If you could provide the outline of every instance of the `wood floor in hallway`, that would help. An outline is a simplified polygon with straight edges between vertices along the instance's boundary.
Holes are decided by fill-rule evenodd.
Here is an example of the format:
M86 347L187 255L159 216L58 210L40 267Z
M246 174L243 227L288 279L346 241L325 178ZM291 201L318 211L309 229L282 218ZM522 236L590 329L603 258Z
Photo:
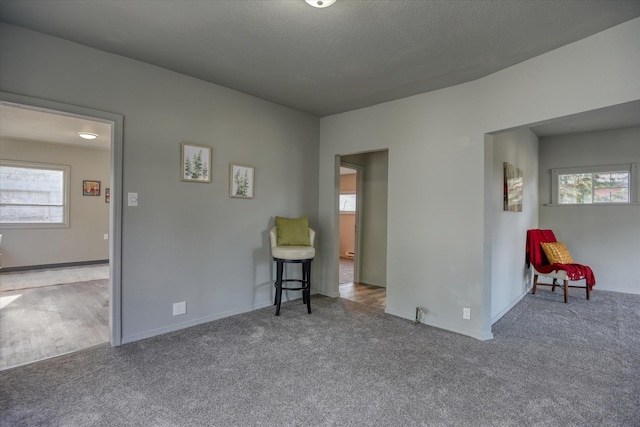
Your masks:
M346 299L384 310L386 307L386 288L377 286L357 283L353 282L353 259L340 258L340 283L339 287L340 297Z

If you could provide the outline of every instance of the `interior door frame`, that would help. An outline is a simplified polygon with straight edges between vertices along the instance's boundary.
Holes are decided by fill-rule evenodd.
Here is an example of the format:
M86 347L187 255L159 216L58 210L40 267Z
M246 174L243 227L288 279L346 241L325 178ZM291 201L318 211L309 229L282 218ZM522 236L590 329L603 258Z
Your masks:
M342 161L340 161L340 166L355 170L356 172L356 210L355 219L354 264L354 274L353 281L356 283L360 283L361 271L361 259L362 237L361 227L363 215L363 206L364 178L365 169L364 166Z
M122 246L122 221L123 195L122 191L123 149L123 123L124 119L122 115L90 108L0 91L0 103L40 111L62 113L66 115L79 117L111 124L110 176L111 200L109 206L109 271L109 300L110 304L109 321L109 329L110 345L115 346L122 344L122 288L121 284Z

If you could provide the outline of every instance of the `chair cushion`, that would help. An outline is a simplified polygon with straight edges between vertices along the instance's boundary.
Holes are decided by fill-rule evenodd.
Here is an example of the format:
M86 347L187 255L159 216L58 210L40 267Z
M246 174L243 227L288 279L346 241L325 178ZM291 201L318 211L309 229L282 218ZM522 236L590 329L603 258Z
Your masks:
M551 264L573 264L574 262L568 250L565 245L561 242L549 242L540 244L547 258Z
M311 246L277 246L272 248L272 257L287 260L300 260L313 259L315 255L315 248Z
M276 216L277 238L277 246L311 246L309 234L308 219L307 217L295 218L285 218Z

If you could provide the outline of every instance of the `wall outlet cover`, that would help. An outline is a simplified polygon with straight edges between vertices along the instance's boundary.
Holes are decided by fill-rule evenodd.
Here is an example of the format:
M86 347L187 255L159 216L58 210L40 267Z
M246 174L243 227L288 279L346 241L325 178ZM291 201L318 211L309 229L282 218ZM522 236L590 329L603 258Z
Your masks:
M173 304L173 316L182 315L186 314L186 302L179 302Z

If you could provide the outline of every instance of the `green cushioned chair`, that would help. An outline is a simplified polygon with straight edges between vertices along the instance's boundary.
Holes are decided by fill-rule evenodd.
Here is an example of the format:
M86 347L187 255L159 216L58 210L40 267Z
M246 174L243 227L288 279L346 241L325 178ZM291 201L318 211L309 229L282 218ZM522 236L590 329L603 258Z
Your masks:
M307 312L311 314L310 298L311 274L311 264L315 255L314 243L316 231L308 227L307 217L292 219L288 218L276 217L276 226L271 229L270 234L271 250L273 259L276 263L276 280L274 284L276 291L274 305L276 305L276 316L280 316L280 310L283 290L302 290L302 298L307 307ZM283 279L284 264L302 264L302 279ZM282 286L288 282L296 282L300 285L296 287L288 287Z

